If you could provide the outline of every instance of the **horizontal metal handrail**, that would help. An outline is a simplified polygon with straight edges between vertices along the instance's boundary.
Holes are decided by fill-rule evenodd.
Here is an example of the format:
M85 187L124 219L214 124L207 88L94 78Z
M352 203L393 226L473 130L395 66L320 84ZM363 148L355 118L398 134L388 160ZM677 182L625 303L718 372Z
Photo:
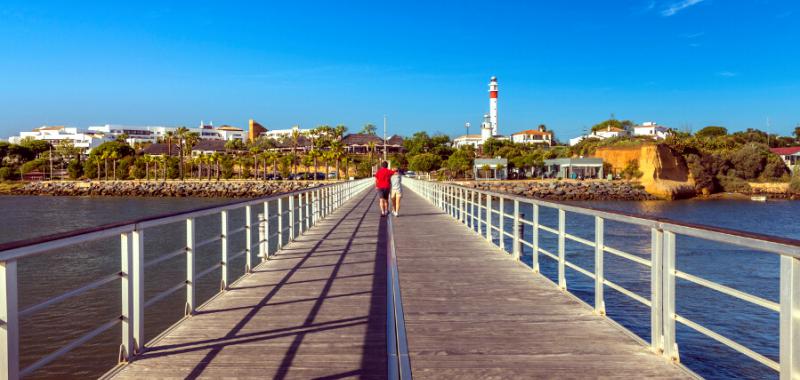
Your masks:
M800 262L800 240L677 221L671 219L600 209L488 191L453 184L409 179L407 185L460 222L465 224L486 240L504 250L506 246L505 237L510 237L513 241L511 250L514 258L520 261L524 247L530 247L532 254L532 270L539 271L539 254L557 262L558 277L557 286L568 292L565 270L569 269L595 280L594 310L605 316L604 285L650 308L651 312L651 344L654 350L674 360L679 361L674 323L681 323L781 373L781 378L792 378L800 376ZM778 313L780 318L780 363L675 313L676 279L684 280ZM780 256L780 302L773 301L678 270L675 263L677 235L733 245ZM637 263L650 269L651 295L650 300L604 277L603 258L606 253ZM649 228L652 236L650 260L604 244L604 220ZM595 241L566 232L566 213L595 217ZM573 241L594 249L595 266L594 272L566 259L566 240ZM543 225L539 220L539 208L558 209L558 228ZM540 230L558 236L558 252L552 252L540 246ZM534 230L532 240L528 241L523 233L517 231L507 232L505 226L512 227L528 226ZM519 214L519 204L531 205L534 212L529 221ZM514 202L514 213L507 213L502 205ZM499 206L496 211L490 202L496 200ZM493 217L495 213L500 215L496 222ZM513 222L506 225L508 218Z
M60 295L50 298L35 305L33 305L23 310L19 311L19 317L23 318L42 310L51 305L58 303L86 292L90 290L95 289L112 281L119 280L120 274L117 273L106 276L75 289L60 294Z
M194 218L216 214L220 212L263 203L321 189L326 189L337 186L339 184L330 184L279 194L274 194L263 198L251 199L198 208L190 210L163 214L101 225L94 227L79 229L22 240L0 243L0 261L7 261L17 259L44 251L51 250L79 243L111 237L134 230L134 228L143 229L182 221L188 218ZM33 249L40 246L42 249ZM24 253L20 252L25 249Z

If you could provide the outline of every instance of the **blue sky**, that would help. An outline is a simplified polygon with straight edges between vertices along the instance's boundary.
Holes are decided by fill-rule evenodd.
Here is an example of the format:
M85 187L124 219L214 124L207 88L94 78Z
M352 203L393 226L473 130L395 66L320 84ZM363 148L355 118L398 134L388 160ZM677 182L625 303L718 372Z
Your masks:
M465 121L477 126L488 109L487 82L495 74L500 82L499 116L501 134L548 124L563 141L611 115L640 122L652 120L671 127L698 129L714 123L736 130L752 127L766 129L768 117L771 131L788 135L800 119L800 2L760 0L501 1L403 2L350 1L330 2L282 1L80 2L3 0L0 11L0 138L44 124L64 124L81 127L107 123L130 124L195 125L203 120L242 126L252 117L270 128L344 123L354 132L367 122L380 124L384 113L389 117L389 132L407 135L419 130L463 134Z

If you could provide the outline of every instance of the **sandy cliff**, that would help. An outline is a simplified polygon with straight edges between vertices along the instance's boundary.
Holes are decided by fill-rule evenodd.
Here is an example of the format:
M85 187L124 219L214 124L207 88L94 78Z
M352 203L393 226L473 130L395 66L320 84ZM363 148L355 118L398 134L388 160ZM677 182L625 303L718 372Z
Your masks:
M676 154L668 147L662 144L652 144L639 147L602 147L597 149L595 156L601 158L612 166L612 170L616 172L622 171L632 161L637 161L643 176L639 179L647 192L661 198L668 199L677 199L690 197L695 194L694 181L683 158Z

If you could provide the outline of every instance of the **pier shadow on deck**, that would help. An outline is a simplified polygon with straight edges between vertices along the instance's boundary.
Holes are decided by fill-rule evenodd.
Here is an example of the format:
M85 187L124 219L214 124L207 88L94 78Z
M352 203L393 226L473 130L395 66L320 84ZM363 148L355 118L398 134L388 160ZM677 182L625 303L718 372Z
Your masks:
M231 285L228 291L199 308L197 313L151 343L145 353L115 374L116 378L216 378L227 377L250 378L385 378L387 374L385 328L386 315L385 238L386 222L379 217L373 193L355 198L283 249L271 260L256 267L252 274Z

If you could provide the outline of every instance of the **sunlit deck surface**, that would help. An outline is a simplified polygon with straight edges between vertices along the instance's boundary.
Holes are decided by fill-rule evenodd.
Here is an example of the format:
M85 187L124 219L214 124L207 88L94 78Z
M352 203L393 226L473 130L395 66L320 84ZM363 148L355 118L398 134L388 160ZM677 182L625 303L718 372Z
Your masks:
M369 191L351 201L283 249L269 261L175 327L150 344L148 351L113 374L116 378L387 378L386 328L386 221L379 216L374 192ZM411 365L414 378L468 379L473 378L689 378L689 374L660 357L584 305L503 254L498 249L453 220L411 191L405 190L400 218L393 219Z

